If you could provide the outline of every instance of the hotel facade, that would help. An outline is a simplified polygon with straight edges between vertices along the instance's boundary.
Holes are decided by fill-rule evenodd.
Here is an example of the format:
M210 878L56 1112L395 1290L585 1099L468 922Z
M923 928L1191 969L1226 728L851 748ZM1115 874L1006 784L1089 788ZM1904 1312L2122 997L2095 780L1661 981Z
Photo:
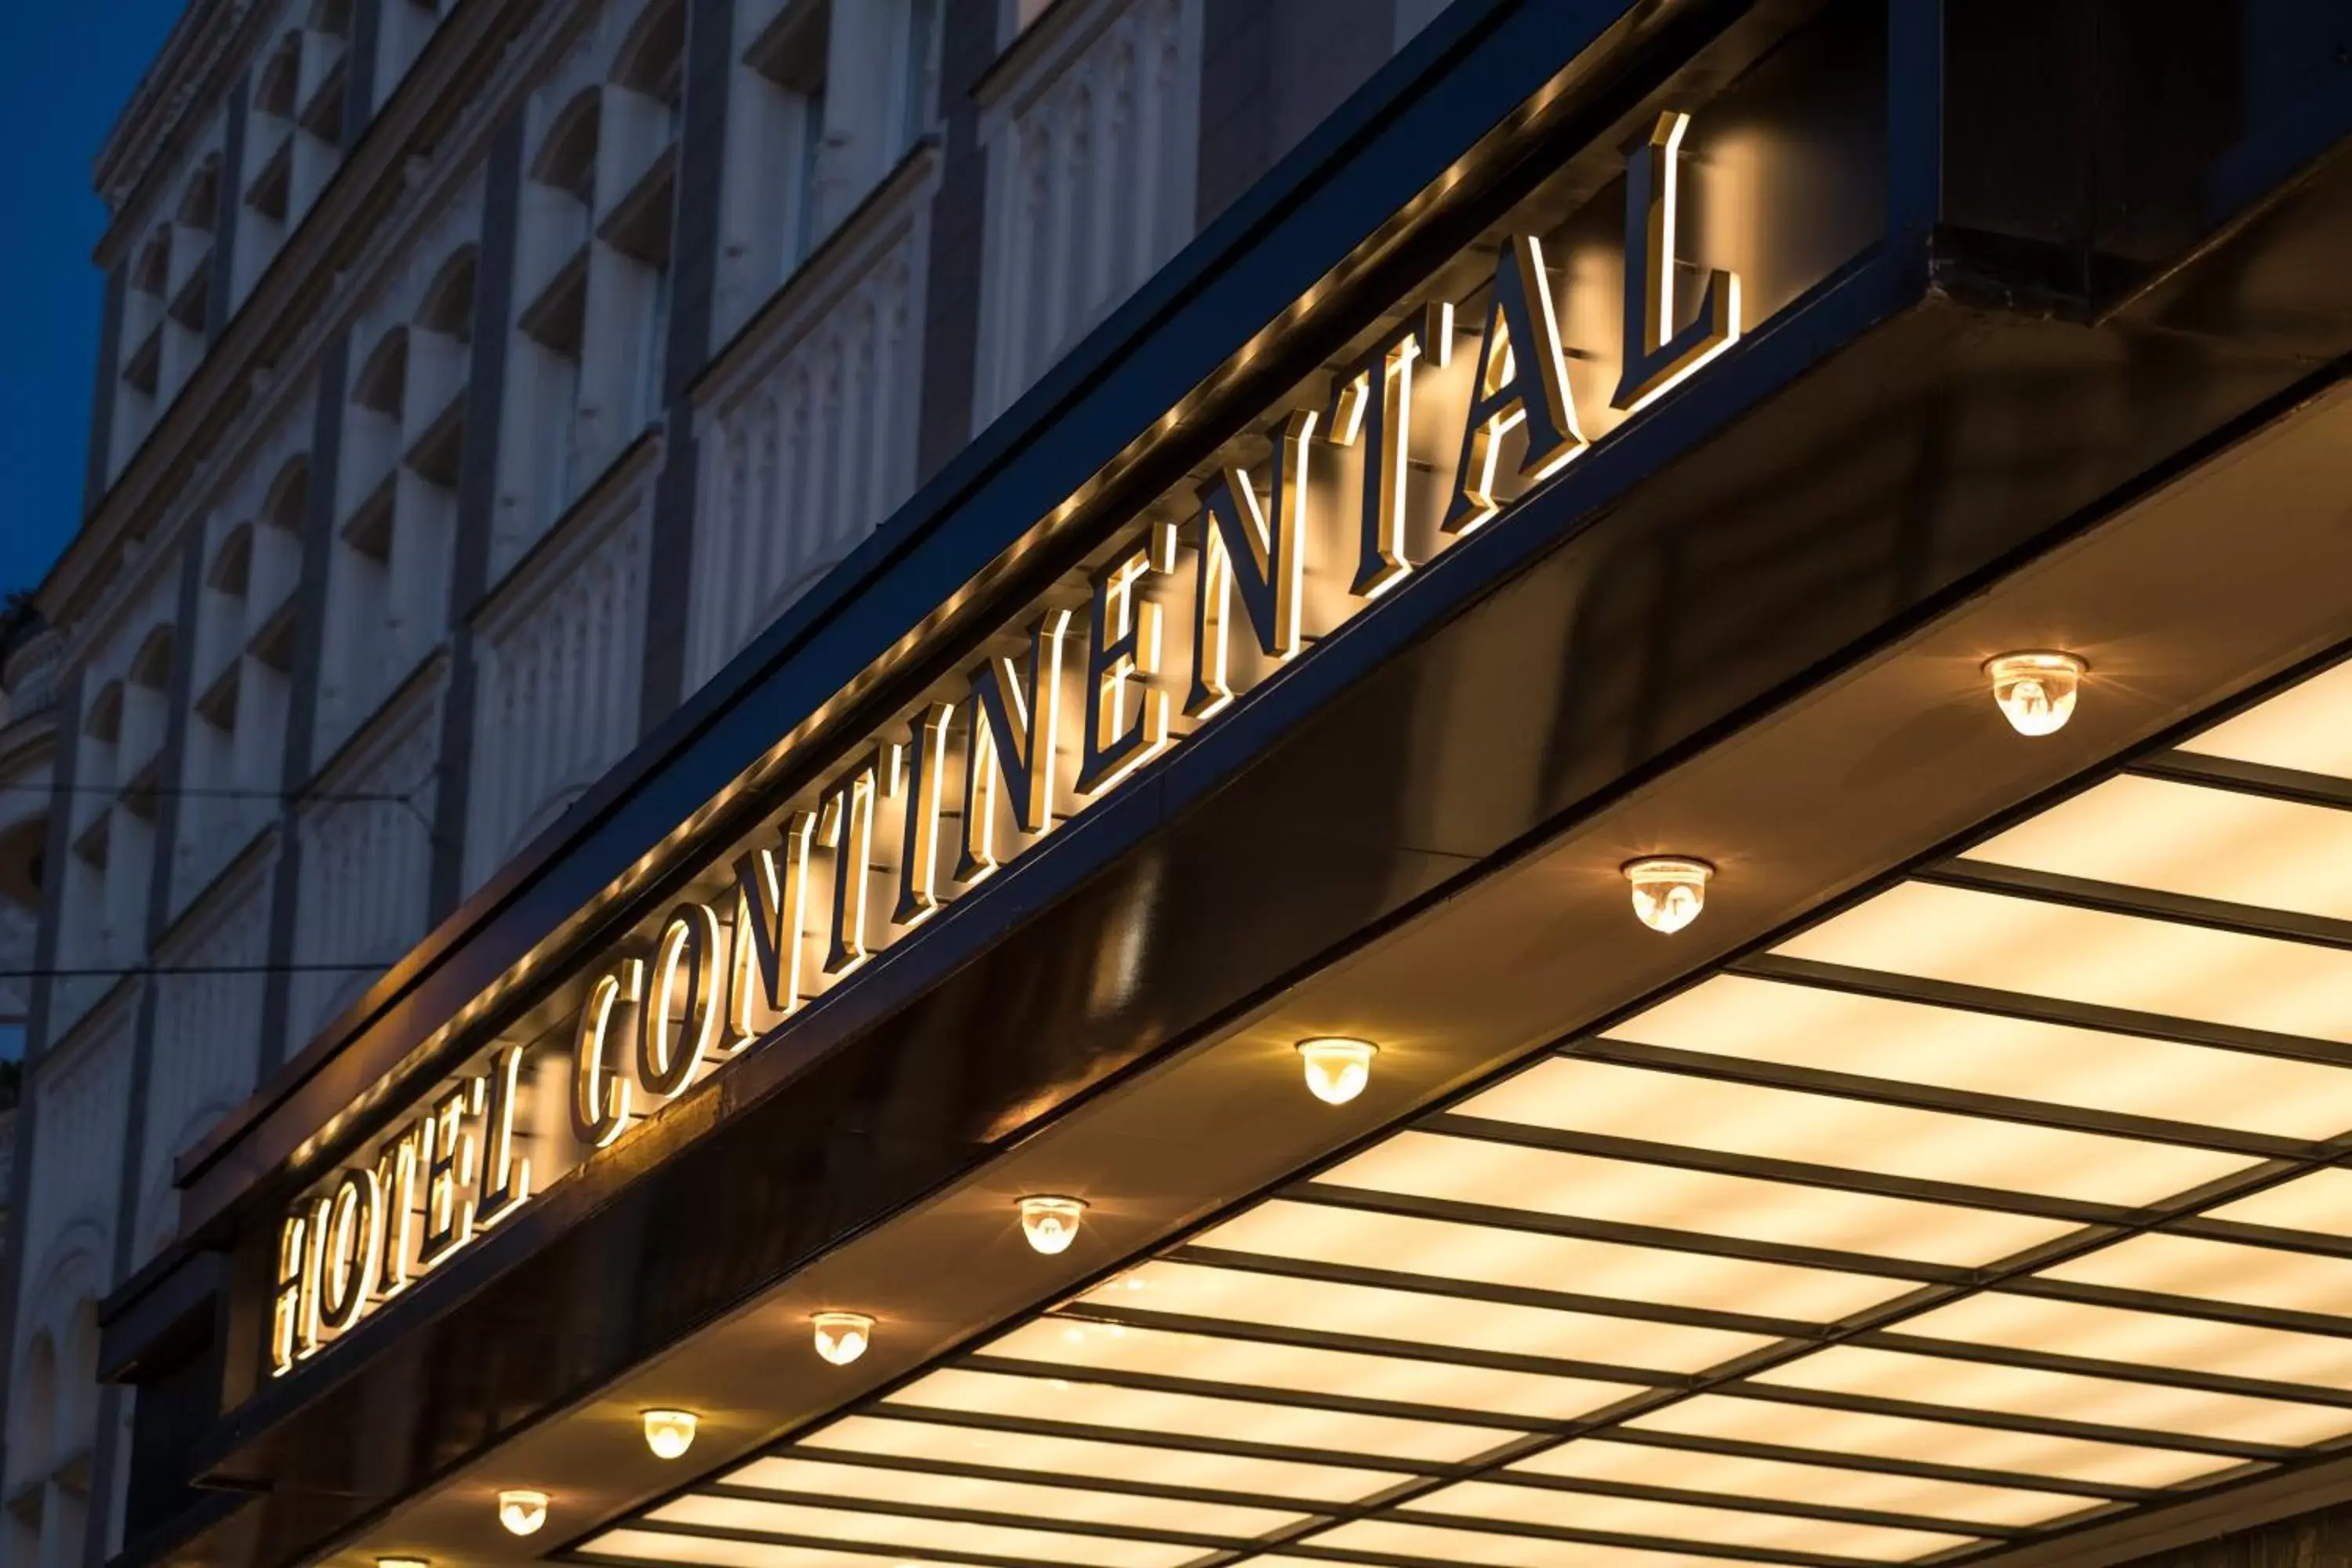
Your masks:
M9 1205L5 1542L26 1568L565 1562L633 1568L1680 1568L1706 1564L2352 1563L2352 16L2335 7L1777 0L197 0L101 155L109 292L85 521L9 658L0 896L28 1044Z

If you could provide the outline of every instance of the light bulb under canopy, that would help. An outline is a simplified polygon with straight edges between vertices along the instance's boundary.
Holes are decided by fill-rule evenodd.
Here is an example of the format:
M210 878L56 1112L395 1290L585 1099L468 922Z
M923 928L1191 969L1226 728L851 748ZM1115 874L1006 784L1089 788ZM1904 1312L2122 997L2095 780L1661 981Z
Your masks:
M668 1460L681 1458L693 1444L699 1420L694 1413L677 1409L649 1409L642 1412L644 1436L649 1449L659 1458Z
M1368 1084L1372 1060L1379 1048L1369 1041L1344 1037L1319 1037L1300 1041L1296 1047L1302 1062L1307 1087L1318 1099L1335 1106L1355 1100Z
M1683 857L1648 857L1627 863L1622 869L1631 887L1632 907L1642 924L1667 935L1681 931L1696 920L1704 908L1706 889L1716 868L1706 861Z
M1982 668L1990 682L1995 701L2012 728L2022 736L2038 737L2054 733L2065 726L2076 706L2081 679L2088 666L2080 657L2056 650L2028 650L2001 655L1988 661Z
M834 1310L815 1313L812 1319L814 1348L822 1359L834 1365L848 1365L860 1358L869 1346L876 1320L866 1314Z
M428 1561L423 1558L393 1556L380 1556L375 1559L376 1568L429 1568Z
M526 1536L537 1532L545 1523L550 1500L546 1493L533 1489L515 1489L499 1491L498 1495L498 1512L499 1522L509 1532L518 1536Z
M1076 1239L1086 1205L1082 1201L1064 1196L1037 1195L1022 1198L1018 1205L1024 1236L1035 1252L1050 1256L1066 1252Z

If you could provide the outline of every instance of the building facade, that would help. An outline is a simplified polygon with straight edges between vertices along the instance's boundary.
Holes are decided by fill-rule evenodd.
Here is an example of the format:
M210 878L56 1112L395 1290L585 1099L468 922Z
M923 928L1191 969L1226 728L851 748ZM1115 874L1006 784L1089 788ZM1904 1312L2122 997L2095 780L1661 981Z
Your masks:
M1286 10L1278 37L1248 8L1183 0L1045 7L927 0L622 0L593 6L482 0L195 0L100 156L107 293L84 527L41 595L52 632L11 658L0 756L1 1018L31 1023L20 1208L10 1250L9 1561L97 1563L121 1545L132 1400L96 1384L97 1303L152 1260L174 1233L173 1163L799 597L1423 20L1412 5ZM1203 67L1221 58L1282 86L1253 121L1202 121ZM1334 22L1351 41L1331 59L1303 31Z
M197 3L100 158L110 294L84 528L45 586L0 751L34 809L1 820L28 1045L10 1193L6 1549L19 1563L451 1565L537 1560L711 1568L1606 1565L2337 1561L2352 1475L2341 1160L2352 1144L2352 902L2345 901L2352 319L2352 18L2331 6L1350 0L365 0Z

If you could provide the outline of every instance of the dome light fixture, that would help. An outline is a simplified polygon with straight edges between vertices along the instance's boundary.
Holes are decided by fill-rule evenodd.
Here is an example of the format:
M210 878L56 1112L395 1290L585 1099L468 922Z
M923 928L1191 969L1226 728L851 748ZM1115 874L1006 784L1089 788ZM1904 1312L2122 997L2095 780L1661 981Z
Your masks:
M517 1536L528 1536L539 1531L546 1521L550 1500L545 1492L526 1489L509 1489L498 1493L498 1512L499 1522L509 1532Z
M1018 1206L1024 1235L1034 1250L1048 1257L1067 1251L1077 1235L1086 1203L1067 1196L1035 1195L1021 1198Z
M430 1568L427 1560L422 1558L397 1556L380 1556L375 1559L376 1568Z
M870 1344L875 1320L869 1315L848 1311L830 1310L813 1314L814 1346L821 1358L832 1364L844 1367L860 1359Z
M2081 679L2088 668L2084 660L2070 653L2047 649L2013 652L1991 658L1982 667L2000 711L2018 733L2029 737L2050 736L2064 727L2075 709Z
M1648 857L1629 862L1621 868L1631 886L1632 905L1638 919L1651 930L1669 934L1681 931L1696 920L1704 908L1706 887L1716 869L1706 861L1683 857Z
M692 1446L699 1420L694 1413L678 1409L648 1409L642 1412L644 1436L649 1448L660 1459L672 1460L682 1457Z
M1379 1050L1371 1042L1349 1037L1318 1037L1299 1041L1297 1047L1308 1089L1319 1100L1338 1106L1354 1100L1368 1084L1372 1061Z

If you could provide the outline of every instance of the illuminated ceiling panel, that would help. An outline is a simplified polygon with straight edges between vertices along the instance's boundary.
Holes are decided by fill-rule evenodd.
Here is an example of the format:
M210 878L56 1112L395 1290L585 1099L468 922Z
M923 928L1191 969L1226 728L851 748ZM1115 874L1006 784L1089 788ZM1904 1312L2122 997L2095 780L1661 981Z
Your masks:
M1861 899L1811 927L1412 1121L855 1409L586 1542L573 1554L593 1561L734 1568L1324 1565L1613 1568L1974 1561L2061 1531L2305 1463L2352 1446L2352 665L2344 665Z

